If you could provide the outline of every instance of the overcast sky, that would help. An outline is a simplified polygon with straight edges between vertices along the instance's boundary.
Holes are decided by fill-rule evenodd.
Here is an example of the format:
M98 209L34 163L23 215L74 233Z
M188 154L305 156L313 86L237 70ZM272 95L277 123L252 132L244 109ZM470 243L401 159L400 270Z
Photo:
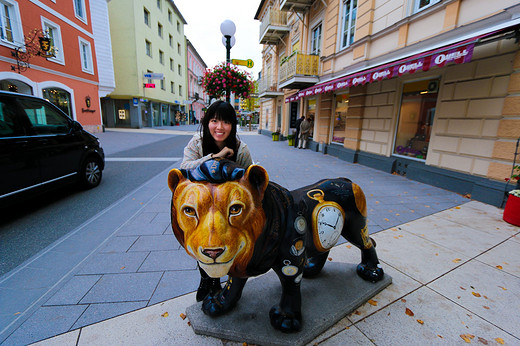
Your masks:
M253 19L261 0L173 0L177 7L188 24L184 26L185 34L209 68L213 67L226 59L226 50L222 42L222 35L220 31L220 25L224 20L229 19L235 23L236 29L235 38L236 42L231 51L231 59L253 59L254 65L253 69L243 68L252 74L256 80L261 69L261 51L262 47L259 43L259 33L260 21Z

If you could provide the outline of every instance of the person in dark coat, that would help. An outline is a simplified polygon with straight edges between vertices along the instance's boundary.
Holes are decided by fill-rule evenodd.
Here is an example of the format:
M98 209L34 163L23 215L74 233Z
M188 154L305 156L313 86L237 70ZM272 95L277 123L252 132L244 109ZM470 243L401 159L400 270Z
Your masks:
M300 126L302 122L305 118L303 115L296 121L295 126L296 130L295 134L294 147L297 148L298 146L299 138Z

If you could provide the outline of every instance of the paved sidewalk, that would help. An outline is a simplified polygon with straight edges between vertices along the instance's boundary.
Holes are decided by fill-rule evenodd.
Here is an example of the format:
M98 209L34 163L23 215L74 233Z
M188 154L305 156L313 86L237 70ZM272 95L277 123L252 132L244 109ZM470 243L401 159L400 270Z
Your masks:
M323 178L348 177L360 185L366 194L369 210L369 228L378 245L377 250L385 270L394 280L389 287L315 341L324 344L352 343L385 345L465 343L464 338L477 342L520 344L520 333L516 327L520 321L520 239L515 237L520 229L501 221L502 209L466 199L454 193L308 150L293 149L284 142L272 142L269 137L241 131L240 135L250 148L255 161L266 168L272 180L290 189L301 187ZM42 344L167 344L224 344L221 340L196 335L179 315L195 302L193 293L198 283L196 264L176 242L169 225L169 206L171 194L166 184L166 175L170 168L179 167L179 161L166 170L75 230L0 279L0 329L0 342L6 345L21 345L46 339ZM100 135L102 143L115 143L105 149L109 155L117 152L116 142L110 142L110 136L130 136L135 131L156 136L187 134L196 128L181 127L142 130L110 130ZM331 261L359 263L359 251L342 242L331 253Z

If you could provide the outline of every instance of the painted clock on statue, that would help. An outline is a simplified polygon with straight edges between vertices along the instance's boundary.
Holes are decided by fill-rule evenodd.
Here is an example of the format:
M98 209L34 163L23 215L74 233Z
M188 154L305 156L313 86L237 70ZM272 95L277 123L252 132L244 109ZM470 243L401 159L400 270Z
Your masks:
M325 252L329 250L337 243L342 231L344 223L344 211L336 202L323 200L324 194L322 190L314 189L307 193L308 197L319 202L313 210L313 240L317 250Z

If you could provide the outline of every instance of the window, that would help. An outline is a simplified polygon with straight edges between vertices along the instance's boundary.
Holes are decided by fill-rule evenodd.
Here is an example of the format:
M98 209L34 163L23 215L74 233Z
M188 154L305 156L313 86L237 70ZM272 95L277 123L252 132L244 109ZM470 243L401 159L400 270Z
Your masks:
M7 137L20 136L24 135L23 128L18 124L17 117L17 109L13 103L8 99L4 100L0 100L0 137Z
M0 0L0 41L9 45L13 44L17 46L24 43L23 33L21 25L21 21L19 12L18 5L15 1L7 0Z
M165 90L165 86L164 79L161 79L160 82L160 86L162 90Z
M414 13L417 12L418 12L439 2L441 0L415 0L414 7Z
M348 0L343 2L343 12L341 29L341 33L340 40L341 38L340 48L342 49L352 44L354 40L355 28L357 9L357 0Z
M181 55L181 46L178 42L177 46L178 50L178 54Z
M145 7L144 9L144 23L148 26L150 26L150 13Z
M35 132L40 135L51 134L67 134L70 128L70 122L53 108L47 104L35 100L21 99L19 101L28 117Z
M168 11L168 19L171 24L172 22L173 14L171 10L169 8Z
M346 122L348 106L349 98L349 94L342 94L340 95L336 95L335 106L334 119L333 124L332 143L339 143L343 144L344 142L346 130Z
M55 57L49 57L48 60L63 64L64 60L63 48L60 27L56 24L42 17L42 27L47 36L50 40L50 47L54 47L55 53Z
M393 154L409 157L421 160L425 160L427 155L431 132L437 103L439 79L428 79L404 84L403 89L399 116Z
M311 54L319 55L320 54L321 44L321 32L322 28L321 23L319 25L315 27L312 31L311 42Z
M170 58L170 70L173 71L174 71L174 60Z
M81 38L79 38L80 53L81 59L82 71L85 72L93 74L94 70L93 68L93 64L91 48L90 42L85 40Z
M163 27L161 23L158 23L158 36L162 38L163 36Z
M182 87L183 86L179 85L179 96L183 96L182 93Z
M73 116L71 104L71 94L65 90L59 88L53 87L51 88L47 88L42 90L42 97L52 103L59 108L65 113L73 120Z
M81 20L85 22L86 20L86 13L84 0L74 0L74 6L75 16Z
M180 64L178 64L178 72L179 76L182 76L182 68Z
M175 94L175 86L174 82L171 82L170 85L170 90L172 94Z
M182 32L180 30L180 23L178 20L176 25L178 33Z
M151 42L150 42L147 40L145 40L145 44L146 54L147 55L151 57L152 57L152 53Z
M170 33L169 38L169 44L172 49L173 47L173 37Z
M164 65L164 52L160 50L159 51L159 60L162 65Z
M157 8L160 9L161 9L161 0L157 0Z

